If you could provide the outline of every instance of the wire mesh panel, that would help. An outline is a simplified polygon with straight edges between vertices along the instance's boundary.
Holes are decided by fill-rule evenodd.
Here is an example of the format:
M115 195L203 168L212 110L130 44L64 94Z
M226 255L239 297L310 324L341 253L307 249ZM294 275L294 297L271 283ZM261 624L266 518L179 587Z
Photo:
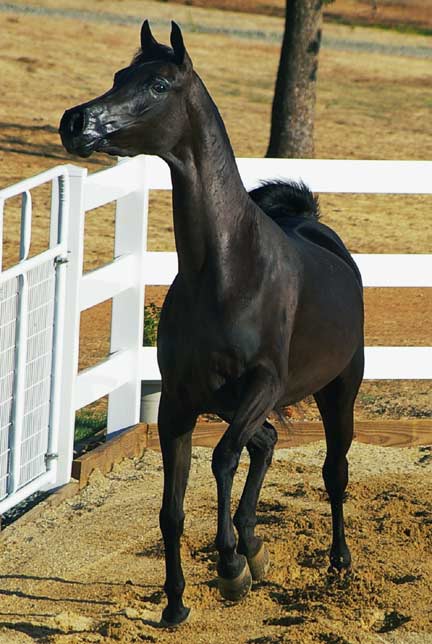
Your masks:
M12 417L16 342L16 326L18 307L18 278L14 277L0 286L0 500L7 496L9 481L9 459Z
M18 489L46 471L46 458L48 442L54 320L54 303L56 270L54 262L51 258L28 272L24 280L22 274L0 285L0 499L4 498L10 490L11 474L11 461L17 457L16 450L20 451ZM17 380L18 350L20 346L25 357L24 368L24 385L21 396L17 398L18 393ZM18 336L18 322L20 315L20 302L25 296L27 307L21 313L26 316L25 335ZM15 440L18 425L17 419L21 419L20 441Z
M25 368L24 409L22 430L19 487L24 485L46 471L46 457L48 446L48 440L50 413L50 400L54 322L54 304L56 269L53 261L49 260L28 272L27 344Z

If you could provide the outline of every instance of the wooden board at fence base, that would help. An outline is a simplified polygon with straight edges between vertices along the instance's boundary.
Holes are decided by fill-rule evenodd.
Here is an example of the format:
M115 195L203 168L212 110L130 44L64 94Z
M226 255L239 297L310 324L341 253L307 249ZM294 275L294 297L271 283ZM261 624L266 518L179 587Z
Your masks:
M324 438L323 428L321 424L316 422L304 422L300 423L292 423L284 427L277 423L278 437L277 447L292 447L320 440ZM193 445L203 447L215 447L225 431L227 427L226 423L201 423L196 425L193 435ZM147 446L151 449L160 450L158 434L156 423L148 425L148 441Z
M411 420L398 419L397 420L360 421L356 423L355 434L355 439L360 442L384 446L403 447L411 447L425 445L432 445L432 420L427 419Z
M78 479L80 488L86 485L92 472L97 469L104 473L110 471L114 464L125 458L140 456L146 448L160 450L157 425L138 424L120 433L98 447L77 459L73 462L72 477ZM432 420L380 420L376 421L360 421L356 423L356 441L384 446L405 447L420 445L432 445ZM322 424L318 422L291 422L284 426L276 423L279 436L277 448L294 447L325 439ZM226 423L198 423L193 434L193 446L214 447L220 439L227 427Z
M415 420L404 420L399 420L358 421L355 426L355 439L360 442L384 446L405 447L420 445L432 445L432 420L427 419ZM324 439L324 432L321 422L289 422L285 425L275 423L278 433L279 439L276 448L286 448L299 446ZM193 446L214 447L228 426L224 423L201 423L196 426L193 435ZM152 424L148 426L148 448L159 449L159 441L157 431L157 425Z
M96 468L103 473L109 472L115 463L119 462L125 458L132 458L141 455L147 447L148 437L148 426L145 424L139 424L123 431L117 435L113 436L110 440L73 461L72 468L72 477L78 480L81 488L87 484L89 477Z

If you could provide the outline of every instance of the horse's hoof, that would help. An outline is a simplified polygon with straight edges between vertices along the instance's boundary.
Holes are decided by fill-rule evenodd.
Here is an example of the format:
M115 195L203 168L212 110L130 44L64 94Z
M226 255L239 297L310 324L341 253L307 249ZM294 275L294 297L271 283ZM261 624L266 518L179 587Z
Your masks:
M339 574L345 574L351 570L351 563L352 565L351 555L348 549L347 549L339 553L330 553L330 565L329 570L331 569Z
M351 575L352 569L351 565L344 567L337 567L333 565L330 565L327 570L327 573L331 579L332 578L336 580L342 580Z
M219 592L224 599L235 602L242 600L248 593L252 585L252 578L246 558L244 558L245 564L241 573L235 579L229 579L218 576L218 582Z
M262 543L257 553L252 557L248 557L248 563L251 574L254 581L261 581L265 578L270 566L270 559L268 550L266 545Z
M171 614L166 607L162 614L161 620L159 624L160 628L175 628L188 621L190 617L191 609L186 607L182 607L182 609L175 614Z

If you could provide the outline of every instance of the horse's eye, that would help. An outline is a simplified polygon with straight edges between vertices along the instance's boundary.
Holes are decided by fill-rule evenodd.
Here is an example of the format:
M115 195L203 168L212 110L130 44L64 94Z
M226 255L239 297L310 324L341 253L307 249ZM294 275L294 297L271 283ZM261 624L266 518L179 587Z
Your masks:
M151 86L151 90L155 92L157 94L161 94L167 91L169 88L168 84L162 81L155 81Z

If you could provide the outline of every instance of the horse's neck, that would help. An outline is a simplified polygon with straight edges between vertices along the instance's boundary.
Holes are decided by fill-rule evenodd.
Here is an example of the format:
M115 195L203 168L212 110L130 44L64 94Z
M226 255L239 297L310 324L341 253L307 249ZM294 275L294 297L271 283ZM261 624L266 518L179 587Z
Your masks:
M168 161L171 168L173 188L173 208L175 239L179 258L179 271L187 278L196 279L204 265L211 266L218 275L230 270L230 263L233 257L238 256L242 248L252 250L256 227L255 208L241 181L232 149L221 118L213 102L199 78L196 77L188 108L189 118L189 131Z

